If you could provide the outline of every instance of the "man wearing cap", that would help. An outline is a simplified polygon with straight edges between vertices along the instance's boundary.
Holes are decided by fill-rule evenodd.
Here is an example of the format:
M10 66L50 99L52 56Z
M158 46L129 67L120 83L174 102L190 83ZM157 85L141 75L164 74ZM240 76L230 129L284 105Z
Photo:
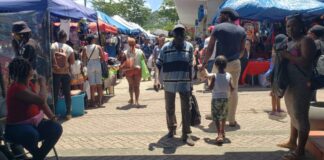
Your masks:
M235 116L238 100L238 84L241 68L239 57L243 55L244 51L245 42L246 36L245 30L239 26L234 24L234 21L238 19L239 17L238 13L234 10L230 8L225 8L221 11L220 18L220 24L216 25L209 42L205 58L204 58L202 66L205 67L214 50L215 44L217 40L216 56L220 55L224 55L228 60L228 64L226 70L228 72L232 75L235 90L231 94L229 101L229 111L227 119L230 126L235 127L237 123L236 124Z
M12 31L13 35L12 45L15 52L15 56L18 57L22 57L28 60L31 64L34 70L37 69L36 66L36 61L37 55L39 55L41 54L41 50L38 44L35 40L31 38L31 29L30 29L25 21L18 21L13 23Z
M189 42L185 41L185 28L182 24L177 24L173 29L174 40L165 44L162 48L159 56L156 62L156 76L155 80L154 87L157 91L160 87L159 76L162 76L163 82L164 83L165 99L166 114L167 124L169 132L167 136L171 139L176 133L177 125L175 111L175 97L177 92L179 92L181 101L182 125L182 138L185 143L193 147L194 143L191 135L190 122L191 116L190 109L191 107L189 99L191 94L192 71L193 59L193 46Z

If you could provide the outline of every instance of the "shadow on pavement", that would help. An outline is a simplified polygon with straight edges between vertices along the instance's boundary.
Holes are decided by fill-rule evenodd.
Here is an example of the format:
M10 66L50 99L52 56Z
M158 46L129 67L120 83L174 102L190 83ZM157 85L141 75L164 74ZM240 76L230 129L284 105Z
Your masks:
M280 160L283 155L287 154L287 152L281 151L273 151L271 152L225 152L225 154L221 155L136 155L114 156L99 156L71 157L60 157L60 160ZM302 160L311 160L315 159L312 156L308 155ZM49 158L49 160L54 160L54 158Z
M157 148L163 148L163 153L166 154L173 154L175 153L177 148L181 146L185 145L181 138L168 138L166 134L165 136L161 137L156 143L151 143L148 145L148 149L149 151L153 151Z
M118 110L123 110L138 109L147 108L147 105L141 105L137 106L133 104L127 104L127 105L119 107L119 106L115 108Z

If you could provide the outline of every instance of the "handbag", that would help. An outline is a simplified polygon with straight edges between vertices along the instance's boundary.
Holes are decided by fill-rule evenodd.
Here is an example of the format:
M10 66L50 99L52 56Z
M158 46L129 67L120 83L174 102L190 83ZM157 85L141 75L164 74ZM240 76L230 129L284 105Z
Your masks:
M192 126L196 126L201 124L201 115L199 109L197 100L195 96L191 93L190 99L191 111L190 110L191 114L191 118L190 125Z
M105 61L101 61L101 65L102 75L103 78L108 78L109 76L109 72L107 64Z

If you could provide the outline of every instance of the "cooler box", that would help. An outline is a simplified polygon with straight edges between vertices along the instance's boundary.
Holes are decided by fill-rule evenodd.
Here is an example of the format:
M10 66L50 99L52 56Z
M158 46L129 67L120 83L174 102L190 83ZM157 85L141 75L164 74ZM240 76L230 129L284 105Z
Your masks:
M80 93L82 94L75 95L71 97L72 99L72 109L71 113L73 117L78 116L80 116L84 115L84 108L85 110L84 101L85 93ZM55 114L59 116L65 116L66 114L66 108L65 99L63 98L58 98L57 108L56 106L55 110Z

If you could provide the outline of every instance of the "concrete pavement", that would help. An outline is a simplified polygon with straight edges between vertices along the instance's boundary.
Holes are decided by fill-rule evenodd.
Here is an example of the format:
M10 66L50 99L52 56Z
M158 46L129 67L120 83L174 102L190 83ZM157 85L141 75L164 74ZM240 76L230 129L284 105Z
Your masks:
M73 118L69 121L63 123L64 131L62 137L56 146L60 159L65 160L103 160L107 159L120 160L133 160L150 159L154 160L177 159L190 159L249 160L277 160L288 151L275 145L288 139L289 131L289 118L283 115L283 117L269 116L268 113L271 109L271 103L268 89L253 88L241 88L239 94L239 104L237 112L237 120L240 125L234 128L226 127L226 143L221 146L215 145L216 130L213 123L209 120L204 119L205 114L210 113L210 105L211 93L202 93L203 85L196 85L194 93L197 97L202 117L202 125L192 128L193 134L196 138L196 145L192 147L186 145L180 140L181 132L181 128L178 124L177 134L174 139L169 139L164 136L167 132L164 104L164 91L155 92L152 87L153 81L141 82L140 109L127 104L129 98L127 82L124 78L115 88L115 96L105 98L109 99L103 108L87 109L85 116ZM177 94L176 111L178 123L181 123L180 100ZM324 90L318 92L319 101L324 94ZM284 101L281 108L285 109Z

